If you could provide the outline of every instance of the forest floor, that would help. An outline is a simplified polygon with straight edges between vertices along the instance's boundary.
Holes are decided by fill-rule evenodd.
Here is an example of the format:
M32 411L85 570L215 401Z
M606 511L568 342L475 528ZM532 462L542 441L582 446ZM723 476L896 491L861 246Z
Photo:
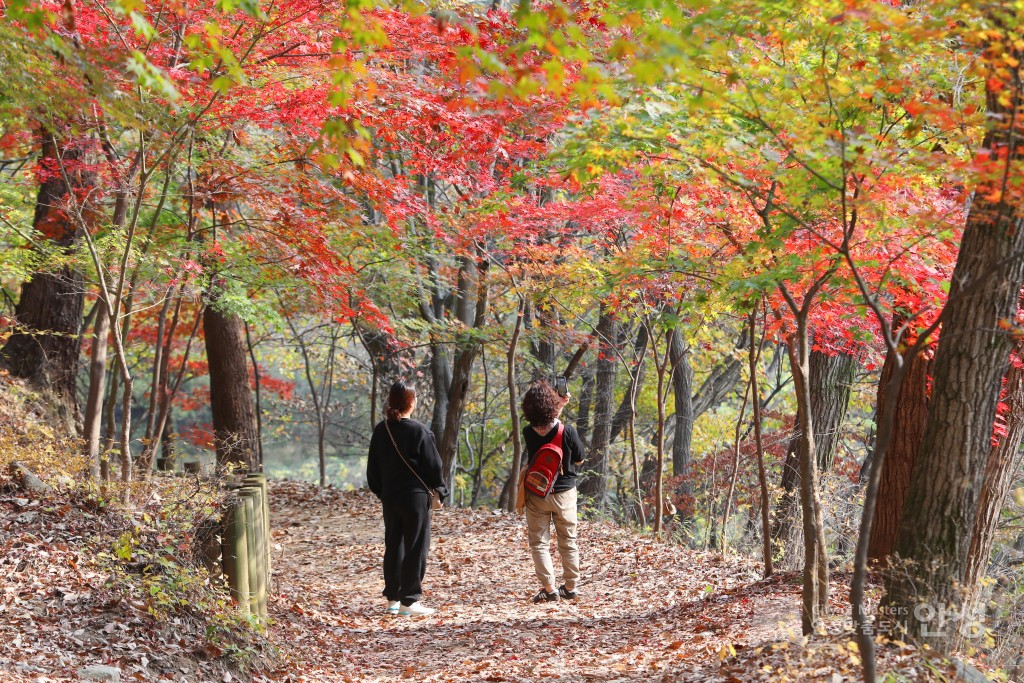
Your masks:
M582 521L579 531L583 577L577 601L533 605L529 598L537 591L522 517L489 510L447 509L434 516L424 602L439 609L436 615L417 619L385 616L381 572L383 529L378 501L367 491L346 492L294 482L271 482L273 569L268 630L254 634L225 599L222 583L194 566L200 530L216 519L217 486L203 478L161 476L134 487L130 499L118 502L84 486L78 445L55 437L31 396L0 374L0 683L75 683L87 667L106 667L122 681L172 681L176 683L345 683L351 681L678 681L682 682L823 681L829 683L860 680L859 659L844 627L848 575L833 574L831 634L806 643L799 635L800 574L791 572L762 580L759 563L695 551L601 521ZM895 674L886 681L957 681L948 668L897 642L880 648L880 671ZM14 459L21 459L50 483L45 493L26 491L8 471Z
M383 549L383 529L377 500L367 491L345 492L280 481L271 488L274 564L271 639L279 652L274 664L255 680L304 682L393 681L661 681L699 682L860 680L858 653L842 627L848 578L838 574L833 585L834 636L819 638L809 647L799 635L800 574L784 572L764 581L755 562L671 546L600 520L581 523L579 539L583 574L578 600L535 605L529 600L537 590L522 517L489 510L444 510L433 517L433 542L427 569L424 603L438 608L437 614L419 619L385 615L380 565ZM901 680L957 680L948 668L929 661L907 645L897 644L882 647L879 670L893 672Z

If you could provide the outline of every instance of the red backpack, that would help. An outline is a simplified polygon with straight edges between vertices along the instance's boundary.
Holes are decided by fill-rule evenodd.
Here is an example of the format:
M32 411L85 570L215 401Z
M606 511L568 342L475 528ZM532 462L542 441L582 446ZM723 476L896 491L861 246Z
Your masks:
M556 434L553 440L539 447L527 469L524 481L525 489L529 492L545 498L551 491L557 478L562 471L563 455L563 424L559 423Z

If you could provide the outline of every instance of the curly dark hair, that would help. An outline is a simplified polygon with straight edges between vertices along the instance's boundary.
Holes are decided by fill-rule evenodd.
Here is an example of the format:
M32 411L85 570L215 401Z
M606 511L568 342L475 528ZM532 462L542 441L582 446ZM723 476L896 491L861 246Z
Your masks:
M562 399L546 380L538 380L531 385L523 397L522 404L523 413L531 426L542 427L552 424L564 403Z

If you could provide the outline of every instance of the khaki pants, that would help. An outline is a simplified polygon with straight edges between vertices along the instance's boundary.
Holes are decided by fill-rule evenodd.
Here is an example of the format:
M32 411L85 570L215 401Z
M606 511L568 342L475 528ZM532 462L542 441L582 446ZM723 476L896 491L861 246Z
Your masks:
M550 494L544 498L527 493L525 509L528 529L529 543L537 577L544 588L556 586L550 550L550 524L554 523L563 573L563 582L574 587L579 583L579 556L577 544L577 490L574 488L567 491Z

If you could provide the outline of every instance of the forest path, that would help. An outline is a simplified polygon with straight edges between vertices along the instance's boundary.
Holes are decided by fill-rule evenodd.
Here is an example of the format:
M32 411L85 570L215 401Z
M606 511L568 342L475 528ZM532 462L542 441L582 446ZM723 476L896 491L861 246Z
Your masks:
M274 561L271 639L282 651L277 666L264 681L534 681L542 679L569 681L750 681L757 647L786 639L789 629L798 629L799 586L794 575L762 581L755 564L667 545L604 522L582 522L579 532L583 574L579 600L536 605L529 601L536 589L523 518L494 511L447 509L434 516L432 545L425 582L425 604L439 608L434 616L415 619L384 615L381 569L383 530L378 501L367 491L344 492L282 481L271 488ZM730 668L736 650L743 666Z

